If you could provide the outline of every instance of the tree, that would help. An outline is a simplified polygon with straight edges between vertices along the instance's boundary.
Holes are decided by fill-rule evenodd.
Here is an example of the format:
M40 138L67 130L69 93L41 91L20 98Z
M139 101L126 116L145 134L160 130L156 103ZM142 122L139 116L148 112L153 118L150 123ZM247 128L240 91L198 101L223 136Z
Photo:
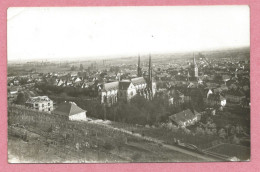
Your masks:
M20 80L20 84L23 85L27 84L28 82L28 78L21 78Z
M23 105L25 104L26 100L24 93L19 93L17 97L16 104Z
M219 133L219 137L223 138L224 140L226 136L227 135L224 129L222 129L224 128L220 129L218 133Z

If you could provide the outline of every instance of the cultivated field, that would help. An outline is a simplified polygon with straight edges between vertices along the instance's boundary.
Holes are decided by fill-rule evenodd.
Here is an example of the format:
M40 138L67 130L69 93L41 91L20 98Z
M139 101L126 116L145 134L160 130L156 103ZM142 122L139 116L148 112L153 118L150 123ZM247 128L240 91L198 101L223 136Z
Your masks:
M76 162L74 163L85 162L167 162L192 162L201 161L200 158L192 156L165 148L160 145L118 130L98 124L89 122L76 122L66 121L51 115L20 108L9 106L8 111L8 134L9 138L8 143L8 157L10 163L22 162L27 163L39 163Z

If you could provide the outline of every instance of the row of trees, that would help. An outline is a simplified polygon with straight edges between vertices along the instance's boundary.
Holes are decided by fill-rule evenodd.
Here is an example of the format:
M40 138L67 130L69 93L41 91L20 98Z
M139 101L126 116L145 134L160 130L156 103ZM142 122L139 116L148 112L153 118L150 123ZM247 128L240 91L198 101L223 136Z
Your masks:
M105 107L104 104L102 110L99 112L101 113L99 117L103 114L103 118L109 119L110 120L135 124L146 125L144 124L154 125L154 124L167 121L169 116L182 110L180 107L173 107L169 105L168 97L160 96L156 96L153 100L149 101L143 97L138 95L131 99L132 100L128 103L122 102L118 102L111 107Z
M85 96L96 97L98 93L97 94L97 89L92 87L87 88L83 88L67 87L60 87L52 85L42 84L38 84L34 86L43 92L42 93L46 95L53 94L61 94L70 96L75 97L77 97L81 95Z

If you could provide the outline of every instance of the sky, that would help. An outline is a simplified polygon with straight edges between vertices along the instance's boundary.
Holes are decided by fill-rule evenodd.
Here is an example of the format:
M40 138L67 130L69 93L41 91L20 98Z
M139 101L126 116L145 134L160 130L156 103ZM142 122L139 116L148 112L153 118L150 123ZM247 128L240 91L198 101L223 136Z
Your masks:
M115 56L142 55L157 53L163 53L186 52L210 50L225 48L247 47L250 46L250 27L249 6L232 6L197 6L131 7L53 7L49 8L45 7L29 7L25 8L17 7L8 8L7 19L7 52L9 61L38 60L65 60L103 58Z

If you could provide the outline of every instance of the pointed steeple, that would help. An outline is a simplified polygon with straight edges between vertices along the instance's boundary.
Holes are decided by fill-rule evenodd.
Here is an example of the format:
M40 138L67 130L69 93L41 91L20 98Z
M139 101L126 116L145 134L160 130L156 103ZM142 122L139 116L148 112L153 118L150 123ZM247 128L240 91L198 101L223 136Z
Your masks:
M193 54L193 62L194 70L193 68L194 72L193 70L194 74L194 78L195 76L197 79L198 75L198 68L196 62L194 52Z
M149 55L149 71L148 69L149 81L153 80L152 79L152 68L151 55Z
M137 72L137 76L140 77L142 76L142 72L140 64L140 54L138 57L138 63Z
M149 100L152 100L153 96L152 80L152 68L151 55L149 55L149 62L148 77L148 81L147 85L148 89Z
M194 53L193 54L193 63L196 68L197 66Z

